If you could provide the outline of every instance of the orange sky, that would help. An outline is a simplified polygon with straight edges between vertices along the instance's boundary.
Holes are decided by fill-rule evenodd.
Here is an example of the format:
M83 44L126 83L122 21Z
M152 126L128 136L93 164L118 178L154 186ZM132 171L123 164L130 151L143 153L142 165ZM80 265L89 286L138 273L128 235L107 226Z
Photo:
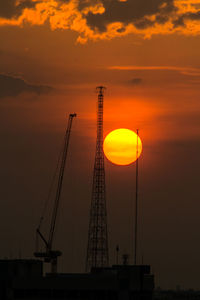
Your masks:
M82 270L86 246L89 208L96 133L96 105L97 95L95 89L99 84L106 85L104 109L104 135L117 128L140 129L140 135L143 142L143 152L140 159L141 227L140 255L144 251L145 262L152 264L157 277L156 284L165 287L175 287L177 283L185 287L200 288L197 272L192 266L200 265L199 254L200 250L199 233L199 199L200 103L200 62L199 58L200 40L200 1L164 0L129 0L125 1L109 0L70 1L48 0L38 1L8 0L0 4L0 111L1 123L0 130L2 145L0 151L1 163L2 197L1 210L16 221L15 229L7 223L7 217L0 219L0 224L4 231L0 236L7 239L0 253L2 257L7 256L12 247L14 256L24 247L24 255L30 256L34 247L33 235L55 165L66 124L66 115L71 112L76 112L78 116L73 125L70 156L65 195L69 202L63 202L63 207L69 214L62 212L57 242L67 254L73 256L71 263L63 256L63 270L78 271ZM115 258L114 249L116 243L120 243L122 251L130 251L131 202L133 195L134 167L119 167L110 165L106 159L111 260ZM65 235L68 243L72 244L72 250L68 248L61 238L61 234ZM24 223L28 224L24 230Z

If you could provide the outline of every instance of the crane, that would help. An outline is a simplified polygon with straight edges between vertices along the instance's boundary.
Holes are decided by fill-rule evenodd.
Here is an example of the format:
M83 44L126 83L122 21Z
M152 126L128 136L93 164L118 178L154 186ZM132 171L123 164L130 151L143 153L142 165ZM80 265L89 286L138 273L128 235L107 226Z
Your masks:
M62 255L62 252L58 250L54 250L52 249L55 230L56 224L57 215L59 206L60 199L62 188L64 174L65 168L68 149L71 130L73 118L77 116L74 112L73 114L69 114L68 123L64 139L64 146L62 150L60 166L57 186L56 193L53 210L51 220L49 234L48 239L45 238L40 229L41 225L41 221L40 224L36 230L36 235L40 237L44 244L47 251L39 252L36 248L36 252L34 252L34 256L38 258L43 258L45 263L46 262L51 264L51 273L57 273L57 258ZM41 220L42 221L43 220L43 216L42 215Z

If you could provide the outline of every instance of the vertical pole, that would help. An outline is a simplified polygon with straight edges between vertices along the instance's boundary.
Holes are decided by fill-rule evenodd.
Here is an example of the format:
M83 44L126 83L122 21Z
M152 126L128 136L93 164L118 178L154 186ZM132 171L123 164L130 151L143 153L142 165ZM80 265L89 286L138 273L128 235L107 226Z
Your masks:
M136 266L137 262L137 235L138 231L137 233L138 227L138 137L139 131L137 128L137 137L136 154L136 186L135 203L135 244L134 259L134 263Z
M119 261L118 257L119 259L119 245L117 245L116 248L116 265L118 265Z

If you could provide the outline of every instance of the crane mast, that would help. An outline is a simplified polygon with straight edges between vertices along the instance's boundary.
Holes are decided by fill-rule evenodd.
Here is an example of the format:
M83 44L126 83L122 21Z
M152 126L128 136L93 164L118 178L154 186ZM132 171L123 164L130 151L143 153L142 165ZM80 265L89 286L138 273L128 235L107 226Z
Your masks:
M62 187L66 162L67 155L69 143L71 130L73 118L77 116L76 115L75 113L69 115L68 123L65 135L64 142L64 146L62 152L60 168L59 173L55 199L54 204L52 216L50 226L50 228L48 240L44 237L40 230L40 225L37 229L36 232L45 244L46 250L45 252L39 252L37 251L34 253L35 257L43 258L45 262L51 263L51 273L57 273L57 258L62 255L61 251L57 250L52 250L55 230L58 211L61 193L62 191Z

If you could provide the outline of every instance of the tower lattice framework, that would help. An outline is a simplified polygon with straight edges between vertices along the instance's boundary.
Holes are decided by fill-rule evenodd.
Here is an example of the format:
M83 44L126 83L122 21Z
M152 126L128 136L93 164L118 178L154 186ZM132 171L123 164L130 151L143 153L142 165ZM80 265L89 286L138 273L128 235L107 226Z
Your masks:
M104 165L103 142L103 113L104 87L100 86L101 87L97 87L98 93L97 120L97 130L96 151L94 167L93 178L92 195L90 212L90 216L88 238L88 242L86 262L86 271L89 272L91 268L100 267L107 267L109 263L108 246L107 223L106 197L105 184L105 170Z

